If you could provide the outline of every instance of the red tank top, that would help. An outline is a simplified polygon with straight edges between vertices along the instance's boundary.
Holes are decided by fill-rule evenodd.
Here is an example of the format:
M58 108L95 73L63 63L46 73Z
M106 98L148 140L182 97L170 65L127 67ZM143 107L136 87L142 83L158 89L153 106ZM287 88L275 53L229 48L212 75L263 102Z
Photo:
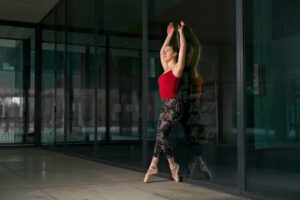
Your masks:
M160 75L158 78L159 92L161 99L172 98L176 97L177 90L180 82L180 78L176 77L173 73L172 70L169 71Z

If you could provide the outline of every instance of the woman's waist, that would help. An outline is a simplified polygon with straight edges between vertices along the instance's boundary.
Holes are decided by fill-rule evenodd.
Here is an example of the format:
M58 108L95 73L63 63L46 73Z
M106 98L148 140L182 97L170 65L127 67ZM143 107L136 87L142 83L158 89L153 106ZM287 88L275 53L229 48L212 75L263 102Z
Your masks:
M161 101L164 102L168 102L175 101L179 102L179 98L176 96L173 97L161 98Z
M182 110L182 105L178 98L176 97L172 98L169 98L161 99L162 104L161 105L161 109L159 109L163 112L167 111L172 110L176 112L179 112L179 114Z

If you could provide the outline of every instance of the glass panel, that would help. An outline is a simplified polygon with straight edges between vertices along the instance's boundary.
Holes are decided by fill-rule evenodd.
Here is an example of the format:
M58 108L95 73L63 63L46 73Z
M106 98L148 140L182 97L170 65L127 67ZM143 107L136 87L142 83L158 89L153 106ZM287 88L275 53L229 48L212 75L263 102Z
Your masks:
M0 143L33 143L34 129L34 69L35 65L34 61L35 57L34 50L35 41L34 30L30 28L15 27L0 25L0 38L5 38L0 40L0 85Z
M121 1L121 0L112 1L110 0L99 0L103 2L103 7L100 9L104 9L100 13L104 20L99 22L103 25L104 30L112 34L119 34L121 33L126 34L130 33L131 34L137 34L141 36L142 26L142 1L140 0ZM125 40L122 41L125 42Z
M56 113L55 111L56 125L55 140L56 144L64 143L64 124L65 98L65 80L64 71L66 66L65 65L65 45L63 44L57 43L56 59L57 59L56 67L56 71L55 75L56 75L55 81L56 97Z
M56 49L55 82L55 119L55 139L56 145L60 145L64 143L65 112L65 80L66 58L66 35L64 31L65 19L65 1L61 1L57 7L56 10Z
M92 85L94 77L93 76L94 74L92 69L94 68L93 61L90 50L92 50L91 47L85 46L80 46L68 45L68 62L70 66L71 72L72 82L72 91L70 91L71 95L71 100L72 104L71 108L72 110L70 118L70 123L72 124L72 128L69 134L68 139L68 143L91 143L94 139L94 128L94 91ZM90 36L93 37L93 35Z
M1 112L0 114L1 118L0 131L0 144L7 143L23 143L24 139L24 135L23 124L24 120L23 111L24 107L23 78L23 45L22 41L14 40L6 40L0 39L0 93Z
M95 59L95 0L90 0L84 1L78 0L68 2L67 7L68 22L67 43L67 91L66 96L68 104L66 105L68 122L67 138L68 148L67 150L73 152L89 156L94 155L94 139L95 97L95 89L94 91L95 83L96 68Z
M106 138L106 119L105 121L106 113L106 95L105 80L106 82L105 75L105 70L106 58L105 48L101 47L99 47L97 51L98 55L98 71L99 69L98 78L98 82L97 101L97 111L98 109L97 116L98 114L97 121L97 129L98 135L97 137L98 141L104 141ZM104 40L104 37L98 35L99 40ZM97 45L100 46L102 45Z
M229 0L191 0L163 1L156 0L149 2L149 33L150 37L149 60L149 107L148 120L149 159L151 159L154 147L161 102L158 92L157 78L163 71L160 60L160 49L167 34L167 26L169 22L173 22L176 28L181 19L186 21L185 34L187 43L186 64L182 77L178 97L183 106L183 116L181 120L168 136L168 141L172 144L176 161L181 165L181 174L185 177L196 180L209 180L209 173L203 165L204 160L212 176L210 182L228 186L237 187L237 160L236 137L236 106L235 43L235 0ZM169 173L169 166L164 162L160 162L160 170ZM171 43L177 44L176 34L172 36Z
M41 108L41 117L42 115L41 124L41 131L42 129L41 138L41 143L53 145L54 141L54 110L55 106L54 89L54 82L55 78L54 73L55 51L55 45L52 43L47 43L43 42L42 45L42 90L41 95L42 99ZM54 35L54 30L53 33Z
M54 25L55 23L54 12L51 12L46 18L44 22L42 22L42 71L42 75L41 79L42 83L41 94L41 140L42 145L54 145L54 136L55 110L55 34Z
M98 37L98 44L100 48L99 92L106 95L100 98L101 102L98 101L98 107L103 109L101 114L104 120L101 124L108 126L104 136L104 142L110 145L98 145L98 157L105 160L123 165L142 167L142 161L141 124L141 94L142 60L142 0L132 0L129 2L120 0L112 2L113 1L104 0L99 14L101 18L99 24L101 34L104 33ZM129 4L135 6L128 6Z
M33 136L35 132L34 129L35 108L35 34L32 34L31 37L30 55L27 56L30 56L30 78L28 78L30 82L29 85L28 106L28 111L29 113L28 118L29 116L28 124L29 122L28 129L28 136L27 140L29 139L30 142L33 142Z
M89 32L90 33L94 33L93 31L95 27L95 19L96 21L95 14L95 0L88 0L84 1L80 0L73 0L68 2L67 7L68 5L68 11L67 9L68 15L68 26L75 32L85 32L79 30L85 30ZM80 34L75 34L78 35Z
M299 186L300 184L299 158L300 152L300 135L299 131L300 117L300 100L299 96L300 92L300 71L299 67L300 61L299 57L300 47L300 31L299 27L300 15L299 11L300 7L300 1L294 0L245 0L245 7L245 81L246 85L245 96L246 132L246 156L247 160L246 173L246 189L249 191L276 198L282 199L295 200L300 198Z
M141 46L141 40L129 38L111 37L110 41L110 45L115 48L110 48L110 112L110 139L113 141L128 140L132 141L141 139L140 124L140 109L141 73L141 50L135 47L137 46ZM126 48L121 46L126 42Z

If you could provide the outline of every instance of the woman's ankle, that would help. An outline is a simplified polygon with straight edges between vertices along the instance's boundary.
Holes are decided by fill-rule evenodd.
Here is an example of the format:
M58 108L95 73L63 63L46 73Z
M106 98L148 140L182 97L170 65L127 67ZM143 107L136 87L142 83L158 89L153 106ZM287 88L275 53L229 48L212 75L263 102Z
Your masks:
M169 164L170 169L173 170L176 168L177 164L176 162Z
M157 169L157 165L151 165L150 164L149 169L153 169L153 170Z

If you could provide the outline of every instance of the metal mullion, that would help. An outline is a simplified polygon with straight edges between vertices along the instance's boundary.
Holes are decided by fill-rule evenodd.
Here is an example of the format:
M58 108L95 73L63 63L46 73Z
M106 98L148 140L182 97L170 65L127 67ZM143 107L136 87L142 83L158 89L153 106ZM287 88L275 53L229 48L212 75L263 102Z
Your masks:
M106 144L109 144L110 142L110 49L109 47L110 43L110 39L109 35L106 35L105 46L106 46L105 49L105 105L106 103L105 112L105 119L106 129L105 138Z
M244 110L244 61L243 54L244 56L243 31L243 0L236 0L236 55L237 71L236 75L237 87L236 86L237 92L237 139L238 173L238 182L239 190L241 194L245 194L246 187L245 186L245 133Z
M99 68L98 63L99 65L98 58L97 44L98 42L98 22L99 24L98 0L96 0L94 1L95 5L95 37L94 45L95 51L94 50L95 58L95 66L93 67L96 67L95 79L95 83L94 90L95 88L94 99L94 107L95 105L94 112L94 156L97 157L98 138L98 133L97 135L98 129L97 130L98 125L97 121L98 115L98 104L97 100L98 96L99 74Z
M68 2L69 1L65 0L65 58L64 75L64 149L66 146L68 130L68 128L69 122L68 124L69 114L68 110L69 112L68 102L69 98L68 91L68 70L67 51L67 45L68 39L67 41L68 22L67 24L68 16L67 10L68 6Z
M41 74L41 69L42 65L41 61L42 51L42 32L40 27L37 27L35 31L35 106L34 125L34 145L36 146L40 146L41 142L41 93Z
M147 0L143 0L142 11L143 9L143 22L142 43L142 67L142 111L142 137L143 143L142 141L143 149L142 167L146 168L147 163L147 151L148 147L147 136L147 130L148 118L147 114L148 96L148 67L147 69L148 63L148 2Z
M29 126L29 91L28 91L30 87L30 61L31 63L30 54L30 39L26 38L28 39L23 40L23 68L22 72L23 78L22 83L23 81L23 97L24 101L23 108L23 143L27 143L27 138Z
M56 146L56 118L57 100L57 87L56 82L57 84L57 10L55 7L54 12L54 32L54 51L54 137L53 146Z

